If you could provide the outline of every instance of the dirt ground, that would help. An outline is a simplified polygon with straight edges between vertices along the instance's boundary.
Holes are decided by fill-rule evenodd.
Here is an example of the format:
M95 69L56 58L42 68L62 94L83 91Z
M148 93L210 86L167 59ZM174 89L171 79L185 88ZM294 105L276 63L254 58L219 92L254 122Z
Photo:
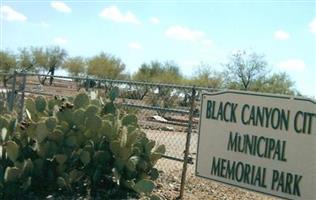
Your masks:
M207 200L277 200L277 198L271 197L258 193L242 189L217 182L197 177L194 174L194 165L190 165L188 169L184 195L184 200L198 200L202 199ZM157 181L157 187L155 193L165 200L173 199L177 199L179 195L179 190L180 186L181 178L182 163L165 159L161 159L157 165L158 169L162 170L160 177Z

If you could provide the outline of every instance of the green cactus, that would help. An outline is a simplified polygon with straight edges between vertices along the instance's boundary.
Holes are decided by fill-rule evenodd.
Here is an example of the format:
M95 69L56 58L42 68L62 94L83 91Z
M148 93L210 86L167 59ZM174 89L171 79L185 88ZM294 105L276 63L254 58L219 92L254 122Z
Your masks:
M17 159L19 155L19 146L13 141L7 141L5 147L7 154L9 158L12 162L15 162Z
M85 93L81 93L77 95L74 100L74 105L76 109L81 108L82 108L86 107L89 103L89 99L88 95L85 94Z
M49 129L47 127L45 122L39 122L36 127L35 134L36 134L36 138L39 143L43 142L46 137L50 134Z
M153 181L144 179L139 181L134 185L133 189L139 193L141 193L150 194L153 190L155 187L155 185Z
M85 113L84 109L78 109L74 111L73 116L73 121L77 127L78 126L83 125L85 121Z
M117 111L117 110L113 102L108 102L110 103L106 103L102 110L102 114L104 115L111 114L115 115Z
M16 118L6 114L0 115L1 141L5 141L5 154L9 160L10 166L0 163L0 171L5 179L5 183L0 181L0 185L13 184L17 191L26 192L30 188L41 190L63 188L71 191L74 184L89 183L88 187L94 192L106 182L109 186L109 190L114 186L125 191L132 191L152 197L150 194L155 186L153 182L159 175L158 170L153 167L165 152L165 146L156 147L155 142L147 138L145 133L141 131L135 115L120 111L113 103L115 99L119 94L118 88L112 88L106 104L97 99L90 101L87 95L82 93L71 99L51 99L47 102L45 98L38 96L34 102L31 98L26 100L26 108L29 116L22 123L23 127L16 129L17 122Z
M21 174L21 170L19 168L15 167L7 167L4 175L4 181L7 182L16 182L18 181Z
M45 98L41 96L37 96L35 100L35 106L37 111L40 112L44 112L44 111L46 108L47 103Z
M67 160L67 156L63 154L57 154L56 153L55 158L59 165L63 165L66 161Z
M89 105L86 110L85 112L85 116L88 117L94 116L98 114L99 112L99 108L95 105Z
M83 164L86 165L90 163L91 158L90 157L90 153L86 151L82 151L80 155L80 159Z
M116 98L119 96L119 88L117 87L113 87L109 93L109 98L111 102L112 100L112 103L115 99Z
M102 120L99 116L95 115L93 115L88 117L87 117L86 121L86 125L87 129L91 130L92 131L96 131L100 129L102 125Z
M25 106L27 110L31 113L35 113L36 111L36 109L35 102L33 101L34 100L29 98L25 100Z
M45 122L46 126L47 127L49 131L53 131L56 126L57 122L57 119L54 117L50 117L48 118L47 118Z
M136 126L138 122L137 121L137 117L134 115L127 115L123 117L122 120L122 125L127 126Z

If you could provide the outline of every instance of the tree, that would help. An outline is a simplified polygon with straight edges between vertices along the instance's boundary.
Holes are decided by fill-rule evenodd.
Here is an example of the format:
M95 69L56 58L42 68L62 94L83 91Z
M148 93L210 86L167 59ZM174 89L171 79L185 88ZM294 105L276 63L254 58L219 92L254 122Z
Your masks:
M10 72L16 69L17 67L16 56L13 54L7 51L0 51L0 71L6 73ZM6 86L7 80L8 80L6 76L3 76L3 82L5 88Z
M210 65L204 64L202 63L198 68L195 74L190 81L190 85L200 86L204 87L215 88L217 89L222 87L224 81L223 76L221 73L214 71Z
M139 81L155 82L166 83L179 83L181 82L183 78L180 71L179 66L174 63L174 62L170 61L164 62L166 63L161 63L157 61L152 61L151 63L147 64L148 63L143 63L136 73L134 74L133 79Z
M44 70L48 70L47 76L49 73L50 75L50 85L52 84L55 71L57 69L62 66L63 63L67 55L67 52L63 49L57 46L53 47L47 47L46 49L40 48L32 48L31 51L36 64L34 65L39 69ZM47 77L45 76L41 81L42 84L44 84Z
M7 72L5 73L15 70L17 66L16 57L15 55L7 51L0 51L0 70L3 72Z
M36 66L36 61L33 56L32 53L29 49L25 48L21 48L20 50L19 48L19 52L17 56L17 64L19 69L21 70L34 71Z
M88 60L87 65L88 65L87 72L88 75L92 75L96 77L102 78L119 79L123 77L124 77L123 71L125 70L125 65L120 59L102 52L98 55L93 57Z
M226 80L226 84L227 88L248 90L252 83L257 80L262 78L263 77L267 74L267 63L264 59L264 56L253 53L248 54L246 51L239 51L235 53L230 57L230 61L224 66L226 67L225 74Z
M63 63L63 67L67 69L69 73L73 76L81 76L85 74L85 67L86 63L82 57L78 56L79 57L73 57L69 58Z
M252 85L251 90L259 92L264 92L281 94L292 95L294 95L298 93L293 89L294 83L290 78L289 75L283 72L284 73L275 73L270 76L266 78L258 79L258 80L254 82L253 87Z
M143 63L139 69L134 75L133 78L134 80L143 81L163 83L169 83L173 84L182 82L183 78L180 71L179 66L174 63L170 61L163 63L157 61L153 61L149 64ZM163 87L157 86L158 92L152 89L150 95L153 95L149 99L149 103L154 106L157 106L166 108L174 106L179 96L176 91L170 88ZM142 93L142 99L149 91L147 87L143 90L139 89L137 91ZM167 113L158 111L158 114L163 116Z

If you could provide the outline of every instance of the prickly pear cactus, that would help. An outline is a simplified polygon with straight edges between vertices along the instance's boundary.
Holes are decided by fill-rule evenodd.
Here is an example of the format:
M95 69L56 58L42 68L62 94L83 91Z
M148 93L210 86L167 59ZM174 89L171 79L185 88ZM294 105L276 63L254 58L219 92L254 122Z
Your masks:
M74 185L83 185L87 183L93 196L98 190L118 191L106 193L105 199L112 199L123 193L134 196L141 195L150 196L155 186L154 180L158 178L159 172L154 166L165 152L164 146L156 146L154 141L149 140L139 127L137 117L131 114L125 114L116 108L114 101L119 92L117 87L109 93L109 99L105 103L97 99L91 100L84 92L71 99L63 98L46 99L40 96L34 99L27 99L25 103L27 118L16 126L16 121L4 115L0 117L0 128L9 134L1 134L0 144L3 148L0 160L0 190L11 197L8 191L24 192L31 191L55 191L59 188L70 191L74 189ZM104 183L108 184L107 188L101 187Z

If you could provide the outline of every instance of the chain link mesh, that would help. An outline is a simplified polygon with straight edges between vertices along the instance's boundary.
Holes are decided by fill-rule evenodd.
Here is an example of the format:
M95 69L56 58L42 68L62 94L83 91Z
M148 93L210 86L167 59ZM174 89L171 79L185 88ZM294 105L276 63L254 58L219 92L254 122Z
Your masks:
M156 166L160 172L160 176L156 183L157 187L154 191L163 199L177 199L179 194L184 157L186 138L188 133L189 113L191 97L193 87L180 86L164 84L143 83L139 82L104 80L80 78L72 78L59 76L55 76L53 84L49 86L49 76L44 84L40 84L44 80L44 76L40 75L28 74L25 86L25 97L37 95L56 96L74 96L82 90L88 91L92 98L99 97L106 97L111 88L116 87L120 88L120 93L115 102L117 105L137 115L141 129L145 132L149 139L156 141L156 144L163 144L167 147L165 157L159 160ZM197 94L195 100L195 106L193 114L191 139L189 153L189 162L186 179L184 199L273 199L266 196L200 178L195 176L195 163L197 151L198 135L198 127L200 102L199 95L202 90L213 91L208 88L197 88ZM8 92L12 87L12 80L9 79L5 88L2 80L0 86L1 90L0 99L7 99ZM20 93L18 92L14 102L19 109L22 101ZM15 90L21 89L21 77L17 76ZM4 79L4 74L0 74L0 78Z

